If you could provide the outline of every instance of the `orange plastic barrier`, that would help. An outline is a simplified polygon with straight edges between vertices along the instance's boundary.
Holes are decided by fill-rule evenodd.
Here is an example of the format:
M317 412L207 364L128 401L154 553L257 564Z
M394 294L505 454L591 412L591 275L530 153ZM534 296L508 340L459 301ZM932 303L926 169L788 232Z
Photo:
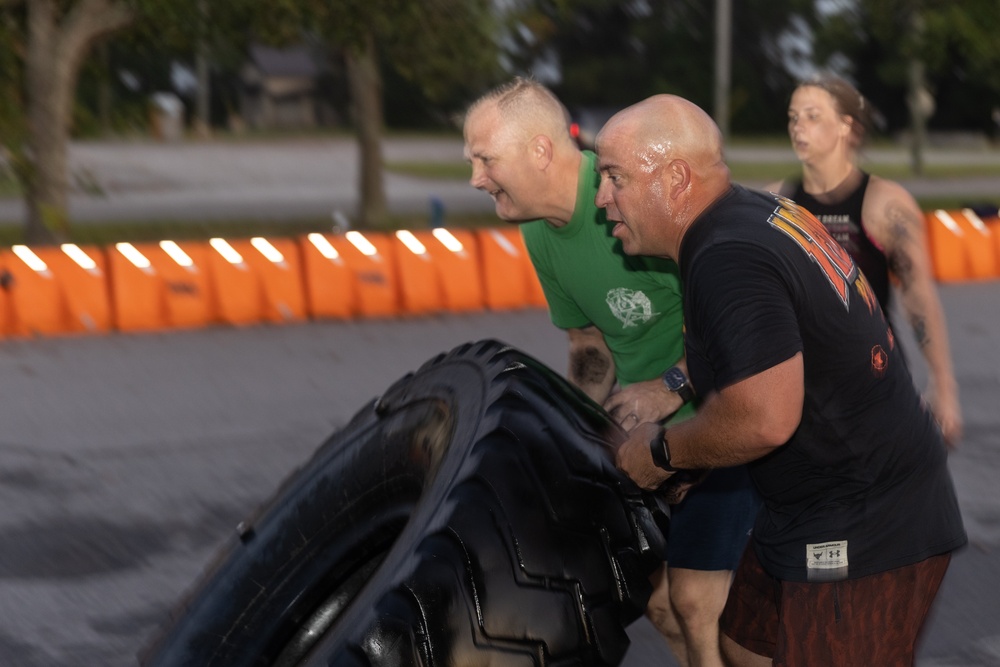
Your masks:
M154 246L150 244L139 244L119 243L107 250L114 327L119 331L128 332L157 330L167 328L163 307L163 284L150 259Z
M150 249L150 256L162 280L165 309L164 315L167 326L178 328L202 327L214 322L215 314L212 309L212 304L207 267L210 248L206 242L173 242L166 239Z
M480 260L483 279L484 301L487 307L493 310L502 310L523 307L527 301L526 274L523 269L522 264L525 259L525 253L499 228L488 228L476 231L480 255Z
M980 280L997 278L1000 274L1000 257L997 252L997 242L993 239L994 234L978 215L970 207L951 213L965 233L965 248L967 256L969 271L969 278Z
M416 233L420 239L422 234L427 236L424 242L432 258L440 282L444 308L451 312L470 312L482 310L484 306L484 296L477 238L473 232L468 230L438 228L426 232Z
M211 248L208 254L208 272L212 310L219 322L232 325L242 325L260 322L263 318L264 300L260 292L259 278L244 256L227 240L220 238L214 238L209 241Z
M119 243L107 250L114 326L123 332L152 331L168 328L187 328L204 326L214 320L207 277L208 244L192 242L180 243L166 240L159 243L143 243L139 244Z
M928 243L934 277L941 282L990 279L1000 276L1000 246L995 233L970 209L948 211L938 210L926 214Z
M104 332L110 329L110 310L103 253L97 248L64 244L59 247L30 248L20 244L0 253L7 295L6 330L13 335Z
M481 310L484 304L479 258L474 234L466 230L451 231L441 228L430 230L400 230L394 234L394 247L402 313L420 314L444 311L465 312Z
M261 305L260 316L263 321L278 323L300 321L306 318L306 309L299 247L293 239L266 239L262 237L255 237L251 239L234 240L229 243L239 253L250 268L250 273L257 281L257 292L262 300Z
M414 232L400 229L391 236L399 293L400 309L403 314L418 315L438 312L443 310L443 294L440 280L436 266L428 247L429 241L438 242L422 231Z
M992 216L984 220L984 222L991 233L995 253L997 257L998 265L998 277L1000 277L1000 216Z
M59 300L58 286L52 272L41 260L34 256L34 252L24 246L14 246L22 253L31 253L29 257L19 256L12 251L4 251L2 257L5 281L8 285L8 331L11 335L24 336L35 334L51 334L65 331L64 317Z
M395 262L393 256L394 249L392 239L385 233L349 231L344 236L344 242L339 245L345 263L351 272L356 290L356 311L361 317L381 317L397 315L400 311L399 298Z
M925 213L926 230L932 270L935 279L942 282L962 281L968 279L969 273L965 248L966 234L954 218L946 211L939 210Z
M545 305L545 300L538 279L524 245L520 232L516 226L484 229L476 231L479 244L482 269L485 304L492 309L498 310Z
M45 254L50 261L51 257L44 248L31 249L26 246L18 245L9 250L4 250L0 256L5 272L9 274L8 331L13 336L48 335L67 332L68 328L67 314L63 306L59 286L54 273L40 254Z
M48 263L58 280L68 318L67 323L69 332L108 332L112 327L110 299L105 253L99 246L78 246L74 244L62 244L58 250L53 248L49 252Z
M347 243L340 235L312 233L299 238L299 242L302 261L307 312L311 318L350 318L356 311L357 290L352 272L345 261L343 244Z
M109 327L108 303L103 257L99 250L92 248L84 249L72 244L65 244L60 247L46 247L32 248L19 244L0 253L6 304L4 322L6 332L14 336L45 335L73 332L106 331Z

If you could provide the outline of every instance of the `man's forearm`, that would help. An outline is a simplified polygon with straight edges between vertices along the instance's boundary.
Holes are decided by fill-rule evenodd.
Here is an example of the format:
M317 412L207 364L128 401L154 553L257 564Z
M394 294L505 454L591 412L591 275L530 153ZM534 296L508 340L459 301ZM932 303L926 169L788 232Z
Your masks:
M725 467L743 464L759 458L787 442L795 431L801 418L804 390L802 380L802 363L800 354L777 366L706 397L695 416L669 428L666 433L673 465L678 468L693 469Z

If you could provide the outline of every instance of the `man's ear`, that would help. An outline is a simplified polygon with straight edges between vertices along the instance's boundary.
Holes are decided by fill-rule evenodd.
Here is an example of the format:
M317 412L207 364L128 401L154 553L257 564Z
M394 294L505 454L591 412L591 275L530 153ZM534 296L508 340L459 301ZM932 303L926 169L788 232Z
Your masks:
M532 138L530 146L531 155L540 171L546 169L553 159L553 144L551 139L547 135L539 134Z
M668 193L671 199L675 199L688 188L691 182L691 169L689 164L685 161L681 159L674 159L667 164L665 168L664 179L668 185Z

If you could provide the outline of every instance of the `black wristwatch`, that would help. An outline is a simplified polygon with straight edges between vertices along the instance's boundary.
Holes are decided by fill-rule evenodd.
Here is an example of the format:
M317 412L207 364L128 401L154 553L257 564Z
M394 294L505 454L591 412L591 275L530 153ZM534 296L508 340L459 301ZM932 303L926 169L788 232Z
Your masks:
M684 404L690 403L694 398L694 393L686 375L680 368L673 366L666 371L662 377L665 385L669 391L677 394L682 400Z
M667 441L665 437L665 428L661 426L653 437L650 442L650 449L653 462L658 467L669 472L677 472L678 469L671 466L671 458Z

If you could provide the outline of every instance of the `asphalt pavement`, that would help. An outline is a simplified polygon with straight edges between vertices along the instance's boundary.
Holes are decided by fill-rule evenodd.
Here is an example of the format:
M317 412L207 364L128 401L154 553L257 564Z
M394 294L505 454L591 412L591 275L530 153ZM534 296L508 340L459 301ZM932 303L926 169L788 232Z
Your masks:
M352 139L315 137L297 139L160 143L149 141L78 142L71 144L69 160L73 188L70 198L70 216L76 225L105 221L274 219L279 220L331 217L335 210L353 218L357 207L359 182L357 142ZM435 180L385 173L385 183L389 209L395 213L430 213L430 201L433 196L445 203L448 214L492 211L492 201L460 179ZM461 139L402 138L385 140L382 148L386 162L459 162L463 160ZM24 216L24 204L16 199L0 199L0 224L20 224Z
M109 221L252 219L287 220L330 217L337 210L350 218L356 213L359 172L357 143L351 137L313 137L292 139L183 141L171 144L147 141L73 141L68 157L71 177L70 214L75 225ZM493 209L490 197L471 188L464 179L431 179L386 172L386 195L391 213L430 215L432 197L443 202L448 220L470 213L490 213ZM463 157L460 137L389 137L382 142L385 162L461 162ZM965 176L943 179L909 178L900 180L915 195L968 197L970 202L993 201L1000 199L1000 176ZM957 165L1000 165L1000 150L980 148L928 149L926 164ZM730 162L795 162L790 148L735 146L726 151ZM0 198L0 225L20 225L24 219L24 202L15 198ZM903 148L881 148L868 150L866 158L882 163L908 164L908 152ZM747 181L745 185L762 188L767 182Z
M136 664L134 654L243 518L327 437L370 399L433 355L467 341L493 337L515 345L561 372L566 366L566 341L539 309L470 315L207 329L180 332L0 341L0 423L4 424L0 458L0 663L6 667L123 667ZM1000 660L1000 409L1000 282L941 286L966 418L966 440L950 459L971 545L955 556L934 610L917 663L918 667L996 667ZM643 619L629 629L634 643L623 664L673 666L663 642ZM914 371L920 384L926 376L917 358ZM912 339L900 331L901 344L912 347Z
M238 523L324 440L372 397L435 354L470 340L495 337L517 346L560 371L565 367L566 341L539 310L474 315L230 328L149 334L0 341L0 418L5 426L0 445L0 665L7 667L122 667L135 664L134 653ZM356 204L357 146L348 138L163 144L149 142L75 143L70 153L75 185L70 211L77 224L107 220L314 217L352 211ZM1000 665L1000 413L1000 282L942 286L967 425L965 444L950 458L971 542L953 561L919 653L918 667L983 667ZM490 199L461 180L439 181L388 174L387 189L391 211L429 212L431 196L444 202L448 216L492 211ZM385 143L387 161L461 160L460 140L396 138ZM649 624L642 620L629 629L634 642L624 665L674 665L663 643ZM1000 179L983 177L950 184L974 198L997 197ZM997 163L1000 152L938 151L931 157L938 161ZM787 160L791 154L776 149L731 149L730 159ZM19 225L24 213L19 200L0 200L0 225ZM892 151L872 158L906 161L905 151ZM918 383L926 376L913 353Z

